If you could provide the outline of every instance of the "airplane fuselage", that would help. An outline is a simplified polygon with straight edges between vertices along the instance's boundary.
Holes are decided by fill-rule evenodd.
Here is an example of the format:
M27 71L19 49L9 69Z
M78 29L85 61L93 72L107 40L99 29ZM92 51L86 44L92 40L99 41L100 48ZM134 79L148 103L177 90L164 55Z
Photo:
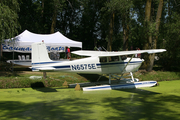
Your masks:
M51 71L70 72L80 73L99 74L107 74L112 73L110 74L117 73L124 73L137 71L138 69L141 65L144 60L139 58L132 58L132 59L128 65L130 58L127 58L123 59L122 56L104 57L100 57L96 56L94 57L89 57L75 60L71 61L54 61L46 62L32 63L32 70L34 71ZM39 69L40 68L42 69ZM44 67L44 70L43 69Z

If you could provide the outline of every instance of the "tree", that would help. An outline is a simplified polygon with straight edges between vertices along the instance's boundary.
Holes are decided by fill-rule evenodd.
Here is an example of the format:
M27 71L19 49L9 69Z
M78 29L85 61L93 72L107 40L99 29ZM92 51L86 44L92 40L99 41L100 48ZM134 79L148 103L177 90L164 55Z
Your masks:
M108 18L110 18L109 27L108 44L108 50L111 51L112 49L113 37L114 36L113 32L114 28L113 29L114 25L114 17L115 15L120 16L121 22L122 20L123 32L123 45L124 50L128 50L128 41L129 25L129 9L132 8L133 3L132 0L110 0L105 3L105 7L101 10L106 10L110 17Z
M35 0L37 1L31 0L27 0L25 1L19 0L20 10L19 14L18 12L19 18L19 22L21 25L22 30L19 30L20 33L27 29L28 30L34 33L43 34L49 34L50 32L51 22L50 18L52 17L50 13L52 12L52 7L50 7L50 2L47 0Z
M166 16L164 22L166 24L161 25L160 32L163 33L160 37L162 38L162 42L161 47L165 48L167 51L161 56L163 60L160 62L163 67L164 65L164 69L168 70L179 71L180 69L180 62L179 64L180 58L180 52L179 54L180 48L180 20L179 22L180 16L180 8L179 10L180 1L176 0L170 1L172 0L167 0L167 2L165 6L167 10Z
M155 23L153 23L153 18L152 18L154 15L154 11L151 11L155 8L152 9L151 3L152 5L152 0L147 0L146 4L145 13L145 22L144 24L146 27L147 32L148 30L148 34L146 34L147 37L144 43L144 49L156 49L157 47L157 42L159 31L160 22L163 8L163 0L160 0L159 3L158 10L157 10ZM147 71L151 71L153 67L154 62L154 58L155 54L145 54L144 57L145 61L144 63L144 67L145 67ZM153 13L153 16L150 14Z
M55 31L56 26L57 16L60 12L61 13L63 6L63 5L65 1L63 0L53 0L52 3L53 8L52 6L53 10L53 12L52 21L50 33L54 33ZM71 4L70 2L69 4Z
M155 31L156 29L156 34L152 41L149 41L149 44L151 44L151 48L154 49L158 48L157 47L157 43L159 31L160 21L161 23L161 18L163 7L163 0L160 0L159 3L158 9L156 17L156 21L155 26L156 24L155 28L156 26ZM155 54L151 54L149 55L150 63L147 68L147 71L151 71L153 67Z
M104 37L101 33L101 32L105 32L107 31L102 31L103 28L107 26L106 25L104 26L103 27L100 25L105 25L100 23L102 23L100 19L101 19L102 12L101 9L104 4L105 0L94 0L86 1L88 0L83 0L81 4L80 11L81 12L77 15L80 15L81 17L78 24L77 22L76 24L76 28L79 30L77 34L79 35L80 41L81 41L86 44L83 44L83 49L94 49L98 42L98 44L103 41L104 43ZM102 29L100 28L102 27Z
M0 40L1 38L0 45L3 41L2 40L7 38L11 38L16 34L18 34L18 30L20 27L19 23L18 22L18 16L17 12L19 11L19 5L17 1L18 0L0 0L0 20L1 18L0 23ZM1 58L2 52L1 45L0 48L0 60Z

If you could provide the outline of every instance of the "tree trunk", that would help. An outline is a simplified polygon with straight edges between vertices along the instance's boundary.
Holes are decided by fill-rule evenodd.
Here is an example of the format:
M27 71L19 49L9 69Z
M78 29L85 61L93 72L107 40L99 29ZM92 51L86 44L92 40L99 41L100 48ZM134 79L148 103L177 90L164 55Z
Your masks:
M161 19L163 4L163 0L160 0L159 3L158 9L156 17L156 32L159 33L160 19ZM147 69L149 71L151 71L153 67L155 54L151 54L150 56L149 54L150 63ZM157 34L151 43L152 43L152 49L156 49L157 47L158 34Z
M152 0L147 0L145 10L145 22L147 29L148 27L148 25L150 21L151 15L151 8ZM144 45L144 49L149 49L149 40L152 38L148 36L147 35L147 40L146 40Z
M43 79L46 79L47 77L46 72L43 72Z
M152 35L149 35L148 37L148 41L146 44L145 42L144 49L156 49L158 36L159 29L161 16L162 15L163 1L164 0L160 0L159 3L158 9L156 17L156 30L157 34L153 39ZM144 60L145 58L144 67L145 67L147 71L151 71L153 68L155 54L146 54ZM150 22L150 11L151 11L150 7L149 3L150 5L151 0L147 0L146 6L145 17L146 15L145 22L148 24L147 22Z
M114 20L114 13L112 13L110 21L110 29L108 38L108 42L107 49L108 51L112 51L112 40L113 34Z
M54 33L55 31L56 24L57 16L57 8L54 8L53 16L52 17L52 21L50 33Z
M128 51L128 45L129 31L129 23L128 25L129 21L129 10L127 11L128 13L128 15L124 14L123 17L123 23L122 21L123 27L123 49L124 51Z
M42 9L41 16L43 19L44 13L44 0L42 0Z
M170 5L171 7L170 3L171 5L170 0L168 0L168 17L169 15L168 20L169 23L169 19L171 18L171 9Z
M0 61L2 58L2 45L0 41Z
M148 29L149 27L150 20L151 16L151 8L152 0L148 0L146 1L145 14L145 26L146 28L144 29ZM143 63L142 68L144 68L148 71L149 71L148 68L148 67L150 64L150 58L149 60L150 55L149 54L145 54L143 55L145 60ZM152 40L152 36L150 34L150 37L147 33L146 37L147 36L144 42L143 50L144 49L149 49L149 44Z

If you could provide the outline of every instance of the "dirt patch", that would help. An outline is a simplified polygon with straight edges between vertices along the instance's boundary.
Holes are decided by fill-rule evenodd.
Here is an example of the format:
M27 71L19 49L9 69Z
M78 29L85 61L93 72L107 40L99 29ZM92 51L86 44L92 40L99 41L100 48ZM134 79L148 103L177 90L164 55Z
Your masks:
M136 73L139 73L144 74L148 73L152 75L158 74L157 73L157 72L153 70L152 71L140 70Z
M144 74L148 72L145 70L140 70L136 72L139 73Z
M153 70L150 72L148 72L152 75L158 74L157 73L157 72Z

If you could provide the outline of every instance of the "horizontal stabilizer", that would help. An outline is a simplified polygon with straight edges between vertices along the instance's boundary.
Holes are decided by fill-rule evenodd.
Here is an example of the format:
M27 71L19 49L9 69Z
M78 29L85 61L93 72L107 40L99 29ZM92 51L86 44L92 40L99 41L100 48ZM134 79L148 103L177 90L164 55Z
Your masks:
M43 71L48 70L55 70L55 68L51 67L45 67L41 68L38 68L38 69Z
M51 67L47 67L35 68L31 67L32 70L35 71L48 71L55 70L55 68Z

